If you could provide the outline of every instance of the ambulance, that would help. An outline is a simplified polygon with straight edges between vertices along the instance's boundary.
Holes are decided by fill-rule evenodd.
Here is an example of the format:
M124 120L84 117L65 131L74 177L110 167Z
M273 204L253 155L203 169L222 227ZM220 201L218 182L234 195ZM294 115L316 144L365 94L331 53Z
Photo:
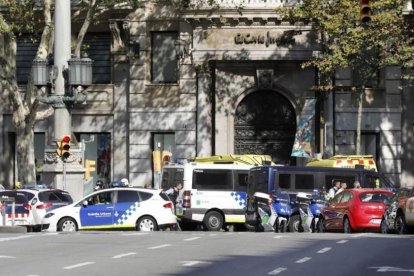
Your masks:
M174 187L176 183L182 183L183 187L178 198L178 202L176 208L176 215L181 220L181 224L185 229L192 225L197 225L208 231L219 231L229 224L240 225L244 225L245 221L245 214L247 183L249 170L253 167L267 162L271 163L270 156L251 155L247 156L239 155L217 155L208 157L198 157L189 162L185 162L181 164L165 164L163 168L161 184L161 188L165 190L171 187Z
M306 166L313 167L321 167L342 168L353 168L362 167L367 170L377 171L377 167L372 155L336 155L328 159L314 159L307 163Z

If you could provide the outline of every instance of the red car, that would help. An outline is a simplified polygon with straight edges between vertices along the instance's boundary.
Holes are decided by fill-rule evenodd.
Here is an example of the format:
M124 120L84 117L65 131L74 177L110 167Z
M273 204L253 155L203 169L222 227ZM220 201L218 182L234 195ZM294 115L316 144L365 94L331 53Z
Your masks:
M391 198L393 194L391 191L379 189L347 189L338 194L332 199L331 203L324 208L321 213L318 222L318 232L333 231L342 231L345 233L351 233L354 231L362 231L366 230L378 232L380 231L381 220L386 208L386 204Z

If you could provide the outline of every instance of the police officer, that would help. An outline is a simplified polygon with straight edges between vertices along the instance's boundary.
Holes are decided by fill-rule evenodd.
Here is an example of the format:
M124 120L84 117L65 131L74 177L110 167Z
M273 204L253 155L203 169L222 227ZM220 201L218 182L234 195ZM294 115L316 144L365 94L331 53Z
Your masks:
M103 189L103 181L101 180L97 180L95 186L95 191Z
M175 186L163 192L170 198L170 199L173 203L175 207L176 203L176 202L180 191L183 187L182 183L176 183Z

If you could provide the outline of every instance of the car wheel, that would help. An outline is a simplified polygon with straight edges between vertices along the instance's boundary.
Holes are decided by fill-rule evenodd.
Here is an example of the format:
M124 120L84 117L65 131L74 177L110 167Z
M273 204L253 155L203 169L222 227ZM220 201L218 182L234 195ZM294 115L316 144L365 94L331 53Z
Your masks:
M74 219L70 218L64 218L60 220L58 224L57 230L63 232L74 232L78 231L78 227Z
M386 234L388 234L390 232L388 224L385 219L386 218L382 218L380 226L381 233Z
M397 234L405 234L407 231L407 227L404 216L402 213L398 213L395 220L395 230Z
M215 211L209 211L205 216L203 223L205 227L208 231L221 231L219 230L223 227L224 219L223 217L219 212Z
M303 230L301 224L301 220L300 215L294 215L290 218L289 223L289 231L292 232L303 232Z
M316 228L318 233L322 233L326 231L324 224L324 220L321 216L321 218L319 218L317 224L316 223Z
M136 226L136 230L139 231L156 231L158 228L156 221L152 217L148 216L143 216L145 217L140 218L137 223Z
M344 220L343 225L343 229L344 233L352 233L352 230L349 219L346 217Z

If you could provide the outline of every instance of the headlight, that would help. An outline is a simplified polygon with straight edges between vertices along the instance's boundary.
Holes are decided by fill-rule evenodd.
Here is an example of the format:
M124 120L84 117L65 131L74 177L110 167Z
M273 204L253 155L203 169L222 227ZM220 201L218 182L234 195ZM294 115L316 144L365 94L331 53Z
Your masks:
M55 215L53 214L55 213L48 213L43 217L45 218L49 218Z

